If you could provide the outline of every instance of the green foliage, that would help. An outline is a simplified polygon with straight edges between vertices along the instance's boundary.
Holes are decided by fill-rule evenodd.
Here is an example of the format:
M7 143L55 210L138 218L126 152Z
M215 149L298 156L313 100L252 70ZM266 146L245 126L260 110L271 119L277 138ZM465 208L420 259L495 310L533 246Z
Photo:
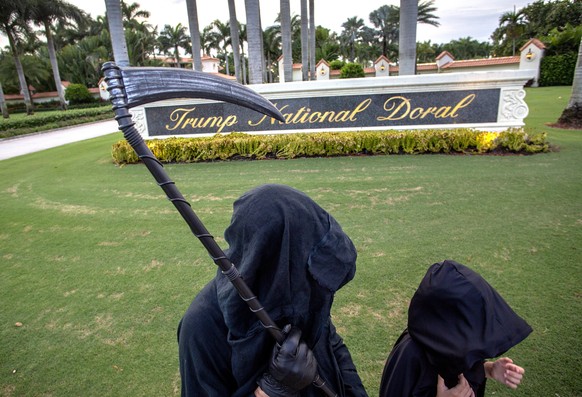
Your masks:
M366 154L371 155L380 154L465 153L475 154L503 152L520 153L531 153L548 152L549 146L544 133L531 136L520 130L512 130L501 133L486 132L469 129L453 129L449 130L380 131L329 133L330 132L265 135L252 135L237 133L198 138L174 138L146 141L149 148L160 161L167 163L246 159L287 159L303 157L328 157ZM118 164L136 163L139 159L125 140L113 144L112 154L114 162Z
M341 60L334 60L330 62L330 69L333 70L341 70L346 64L346 62Z
M577 57L577 53L572 52L561 55L546 56L542 59L540 69L540 86L549 86L572 85L573 81L574 72L576 65Z
M578 26L573 26L568 24L562 29L555 28L550 31L547 36L540 37L540 40L548 47L544 55L546 56L555 55L567 54L572 52L577 53L580 42L582 38L582 25Z
M582 19L582 2L578 1L564 0L558 0L548 1L538 0L520 9L513 12L508 5L506 12L501 17L499 26L491 35L493 42L493 51L496 56L501 56L512 55L514 47L517 50L531 38L541 38L547 35L553 29L560 31L564 30L568 24L572 26L579 26ZM551 55L553 51L550 45L545 44L548 46L547 53ZM578 41L572 49L573 51L577 51Z
M86 86L82 84L70 84L65 91L65 99L72 104L79 104L90 103L95 102L95 98L91 94Z
M37 131L41 131L100 120L109 119L113 116L110 106L102 106L85 109L70 109L66 111L55 111L38 113L30 116L14 117L0 121L0 138L4 138L21 135Z
M340 71L340 78L344 79L345 78L360 78L365 77L364 69L363 68L360 64L354 63L348 63L342 67Z

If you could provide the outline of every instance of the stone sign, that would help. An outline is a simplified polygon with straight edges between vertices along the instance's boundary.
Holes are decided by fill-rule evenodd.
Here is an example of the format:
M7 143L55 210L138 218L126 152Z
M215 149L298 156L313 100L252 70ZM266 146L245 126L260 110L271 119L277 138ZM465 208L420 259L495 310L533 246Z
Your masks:
M249 133L278 133L324 131L349 131L366 130L470 127L493 130L500 130L521 126L528 110L524 100L525 92L522 85L529 79L522 71L508 71L512 76L509 82L476 73L451 74L440 76L418 76L341 80L314 82L260 85L251 87L270 100L282 113L286 122L281 122L248 109L227 103L204 100L165 101L147 105L131 110L139 131L146 137L161 138L172 136L206 136L218 133L242 132ZM469 81L466 75L473 75L474 79ZM416 86L410 83L416 79Z

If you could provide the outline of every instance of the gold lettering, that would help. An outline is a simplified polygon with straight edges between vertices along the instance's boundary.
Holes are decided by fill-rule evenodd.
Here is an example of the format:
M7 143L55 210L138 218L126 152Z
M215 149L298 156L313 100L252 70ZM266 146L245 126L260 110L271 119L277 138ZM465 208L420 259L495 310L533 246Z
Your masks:
M182 108L175 109L170 115L170 120L175 123L171 125L167 123L166 129L170 131L178 129L185 129L189 127L193 129L204 128L212 128L219 127L217 132L221 132L225 128L237 124L237 117L234 115L229 115L224 119L220 116L213 116L206 118L202 117L200 118L186 117L197 108L194 107L190 109Z
M188 114L195 110L196 108L194 107L190 109L182 108L178 108L173 111L170 115L170 120L176 123L172 126L166 123L166 129L170 131L177 129L182 123Z
M390 112L388 116L384 117L379 117L376 119L380 121L393 120L400 120L406 117L410 111L410 100L402 96L395 96L397 97L392 97L385 101L384 106L384 110ZM399 117L399 113L404 107L404 112Z
M434 113L437 109L436 107L429 107L422 113L423 114L419 117L423 119L427 116Z
M336 117L336 112L334 111L327 111L323 113L319 121L318 122L322 123L326 121L326 120L329 122L335 122L334 118Z
M305 107L301 107L294 115L291 121L293 124L302 123L300 120L302 113L306 112L306 108ZM307 109L307 111L308 113L309 109Z
M220 117L220 120L218 124L219 128L218 127L217 133L220 133L225 127L229 127L234 125L237 124L237 117L234 115L228 115L222 122L222 117Z
M410 113L410 119L416 119L422 116L423 110L422 108L418 107L419 108L414 108Z
M384 104L384 109L388 114L385 116L376 117L378 121L390 121L401 120L407 118L411 120L419 119L419 118L423 119L431 115L435 118L456 118L460 109L466 108L471 103L472 103L476 96L475 94L470 94L457 103L453 108L452 106L430 107L425 108L419 107L412 107L410 99L402 96L396 96L388 98Z
M475 99L476 95L474 94L470 94L461 100L453 109L450 116L451 118L455 118L458 116L457 113L458 110L466 107Z
M320 113L322 112L314 112L310 114L309 119L308 118L309 123L322 122L325 120L325 116Z
M369 106L372 101L370 98L368 98L357 105L357 106L351 113L349 117L349 121L356 121L358 117L355 117L357 114L362 112Z
M437 118L446 118L450 116L451 107L449 106L442 106L444 107L440 107L435 113L434 111L434 117Z

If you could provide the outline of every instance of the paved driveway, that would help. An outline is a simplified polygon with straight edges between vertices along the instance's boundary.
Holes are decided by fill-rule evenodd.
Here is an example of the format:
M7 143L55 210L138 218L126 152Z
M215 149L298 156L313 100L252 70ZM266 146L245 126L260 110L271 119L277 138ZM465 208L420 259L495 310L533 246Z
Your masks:
M47 132L3 139L0 140L0 160L7 159L75 142L113 133L119 131L117 121L113 120L107 120L94 123L85 124Z

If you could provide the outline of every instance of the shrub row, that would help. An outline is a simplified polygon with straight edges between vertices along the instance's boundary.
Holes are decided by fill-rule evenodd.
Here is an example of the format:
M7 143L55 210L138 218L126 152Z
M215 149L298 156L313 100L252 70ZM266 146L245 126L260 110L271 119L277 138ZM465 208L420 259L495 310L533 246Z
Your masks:
M476 131L471 129L454 129L450 130L380 131L330 133L308 133L265 135L253 135L238 133L200 138L172 138L146 141L148 147L159 160L166 163L245 159L265 159L269 158L284 159L300 157L319 157L351 155L445 153L521 153L528 154L549 151L549 146L545 133L530 136L522 130L510 130L502 133ZM113 144L112 156L115 163L120 164L138 163L138 158L127 141L123 140Z
M549 86L572 85L573 81L574 72L578 55L577 53L572 52L564 54L551 56L546 56L542 59L540 69L540 86Z
M5 119L0 121L0 138L2 138L24 134L37 130L45 130L49 128L55 128L111 118L113 118L113 114L110 106L102 107L83 109L76 109L72 110L38 114L31 116Z

